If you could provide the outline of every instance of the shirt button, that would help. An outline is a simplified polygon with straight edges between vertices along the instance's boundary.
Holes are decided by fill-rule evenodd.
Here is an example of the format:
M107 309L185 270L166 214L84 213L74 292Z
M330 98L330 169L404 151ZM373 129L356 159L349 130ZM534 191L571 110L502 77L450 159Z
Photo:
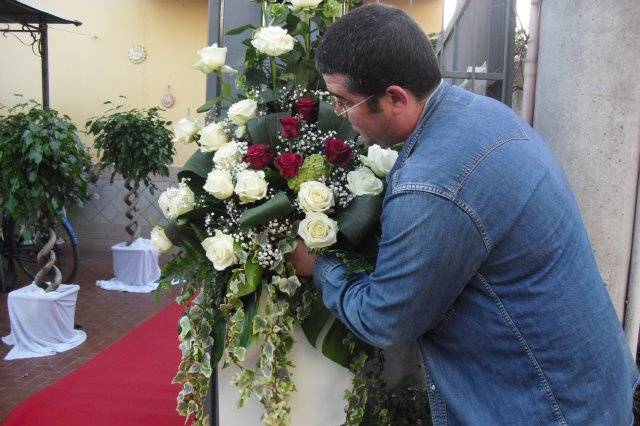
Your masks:
M431 388L432 391L435 391L436 390L436 386L432 384L430 388Z

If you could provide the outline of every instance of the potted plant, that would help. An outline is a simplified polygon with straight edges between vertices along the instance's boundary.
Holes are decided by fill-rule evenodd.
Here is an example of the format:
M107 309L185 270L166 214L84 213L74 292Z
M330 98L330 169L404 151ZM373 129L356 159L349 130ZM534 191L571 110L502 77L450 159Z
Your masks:
M137 203L139 199L141 181L153 193L156 187L150 179L150 175L168 176L169 172L168 165L171 161L175 152L172 140L172 132L166 127L172 123L164 120L159 114L160 108L154 107L146 109L122 109L122 104L108 110L104 115L89 120L86 124L87 132L95 136L94 147L98 150L100 170L108 167L112 169L111 180L112 184L115 175L120 174L123 178L128 192L124 198L127 208L125 215L129 221L125 228L129 235L128 246L137 239L139 234ZM105 104L112 103L108 100Z
M36 242L45 242L38 256L38 260L43 266L34 279L35 284L47 291L55 291L61 283L61 274L56 264L56 255L52 249L57 240L53 228L61 219L64 207L84 202L88 199L86 174L82 171L90 164L90 158L78 136L76 128L68 116L60 114L52 109L43 109L37 102L19 104L8 110L8 114L0 116L0 209L24 229L34 229L37 235L30 237Z

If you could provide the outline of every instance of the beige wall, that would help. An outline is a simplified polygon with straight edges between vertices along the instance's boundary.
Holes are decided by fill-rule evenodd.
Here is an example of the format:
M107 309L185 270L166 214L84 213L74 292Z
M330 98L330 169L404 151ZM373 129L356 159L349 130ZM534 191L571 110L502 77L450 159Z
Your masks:
M51 107L69 115L81 130L89 117L102 113L105 109L102 103L106 100L117 101L119 95L127 96L129 105L137 107L159 106L161 98L169 85L176 100L175 105L164 113L165 118L175 122L189 113L195 116L195 109L205 101L205 75L190 67L197 59L196 50L207 44L207 0L39 0L42 7L82 22L80 28L69 25L53 25L49 32L50 78ZM41 100L41 84L40 61L30 50L12 37L0 37L0 56L3 64L0 76L0 104L11 105L16 103L15 93L21 93L27 99ZM129 63L127 54L129 46L141 43L147 50L147 60L139 65ZM194 150L194 146L176 146L177 153L173 164L181 165ZM81 133L83 140L90 146L91 138Z
M382 3L391 5L400 8L412 16L412 17L421 27L426 33L439 32L442 30L443 9L444 0L413 0L411 3L410 0L370 0L369 3Z

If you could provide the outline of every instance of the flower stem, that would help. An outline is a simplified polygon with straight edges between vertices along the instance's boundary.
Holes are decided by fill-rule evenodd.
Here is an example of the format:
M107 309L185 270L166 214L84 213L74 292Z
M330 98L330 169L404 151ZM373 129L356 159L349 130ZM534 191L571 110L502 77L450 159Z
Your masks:
M305 47L306 57L310 59L311 53L311 48L310 21L308 25L309 25L308 30L304 35Z
M271 63L271 67L272 85L273 91L276 91L277 87L277 75L276 58L272 56L270 58Z
M264 27L266 26L267 18L267 1L265 0L263 0L261 5L262 11L262 27Z

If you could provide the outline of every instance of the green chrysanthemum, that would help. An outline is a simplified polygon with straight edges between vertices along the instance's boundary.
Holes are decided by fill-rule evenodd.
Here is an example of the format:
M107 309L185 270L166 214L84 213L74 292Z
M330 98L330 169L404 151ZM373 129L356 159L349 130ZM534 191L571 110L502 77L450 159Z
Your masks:
M323 177L327 177L330 172L330 167L321 154L312 154L304 160L304 162L299 171L298 175L288 181L289 188L296 192L298 192L302 183L307 182L305 181L319 180Z

